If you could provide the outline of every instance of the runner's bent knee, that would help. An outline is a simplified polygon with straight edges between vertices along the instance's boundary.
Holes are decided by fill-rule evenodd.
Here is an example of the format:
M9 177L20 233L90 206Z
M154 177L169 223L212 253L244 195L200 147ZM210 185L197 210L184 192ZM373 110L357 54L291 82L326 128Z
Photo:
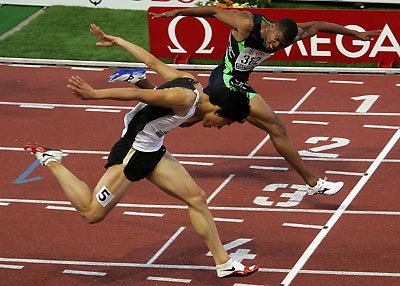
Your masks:
M196 191L193 195L186 200L186 202L189 206L197 208L200 208L207 204L206 198L207 199L205 192L203 190L199 188Z
M81 216L84 218L87 223L92 224L101 222L114 207L118 203L118 199L111 191L111 190L104 185L99 190L95 190L93 195L92 200L88 207L85 209L80 211Z

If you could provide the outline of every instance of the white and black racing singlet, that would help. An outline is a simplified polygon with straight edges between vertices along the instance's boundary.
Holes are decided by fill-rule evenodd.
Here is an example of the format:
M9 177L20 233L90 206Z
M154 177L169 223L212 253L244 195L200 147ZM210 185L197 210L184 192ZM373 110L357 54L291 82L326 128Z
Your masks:
M160 107L140 102L128 113L125 115L124 120L125 127L122 133L122 137L130 143L134 149L144 152L153 152L158 150L163 144L164 135L181 124L189 118L193 116L199 98L199 94L194 85L199 82L190 78L179 78L168 82L156 88L158 89L162 89L174 87L180 87L192 90L196 93L196 98L191 107L185 116L180 116L173 114L173 110L169 108Z
M247 38L240 42L236 41L231 32L229 42L229 43L223 59L224 68L223 73L232 75L235 78L243 82L247 82L250 74L255 67L261 64L262 60L263 61L274 54L269 53L264 45L264 41L260 34L262 20L268 24L272 24L262 14L253 14L253 30Z

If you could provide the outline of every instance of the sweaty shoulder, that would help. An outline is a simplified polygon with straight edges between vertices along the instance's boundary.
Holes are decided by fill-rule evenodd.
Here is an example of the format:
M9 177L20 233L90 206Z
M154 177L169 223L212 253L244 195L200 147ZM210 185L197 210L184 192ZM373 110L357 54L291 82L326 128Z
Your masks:
M254 14L248 11L240 11L239 13L235 14L236 30L237 34L235 38L239 41L243 40L243 39L247 38L252 31L254 26L253 23Z
M190 110L196 98L196 93L192 90L186 88L180 87L175 87L170 90L170 96L174 97L175 101L175 103L172 109L173 109L174 113L175 114L179 116L185 116L189 110Z

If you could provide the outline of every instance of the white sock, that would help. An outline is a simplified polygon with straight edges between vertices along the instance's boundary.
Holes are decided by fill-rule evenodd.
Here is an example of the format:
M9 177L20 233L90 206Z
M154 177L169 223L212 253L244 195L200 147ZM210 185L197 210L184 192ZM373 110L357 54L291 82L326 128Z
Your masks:
M233 261L231 257L228 261L222 264L216 265L217 269L227 269L231 268L232 262Z

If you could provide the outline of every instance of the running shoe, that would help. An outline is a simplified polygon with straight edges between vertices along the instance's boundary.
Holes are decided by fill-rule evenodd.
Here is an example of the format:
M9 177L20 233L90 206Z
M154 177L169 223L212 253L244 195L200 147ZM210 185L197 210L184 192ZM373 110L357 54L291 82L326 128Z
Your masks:
M244 265L239 262L234 260L231 258L230 260L225 263L221 265L216 265L217 273L218 277L220 278L236 276L247 276L257 271L259 268L257 265L247 266Z
M143 68L138 68L134 69L119 69L112 73L109 78L109 82L122 81L126 81L132 84L136 84L139 80L143 80L146 79L146 70Z
M340 191L344 184L343 182L331 182L327 181L327 178L323 179L319 178L317 182L316 186L312 187L306 184L307 188L308 195L320 194L329 195L329 196L334 195Z
M36 154L35 155L40 164L46 167L48 163L53 161L56 162L61 163L62 157L63 152L60 150L46 147L36 144L28 144L24 146L24 149L32 154Z

